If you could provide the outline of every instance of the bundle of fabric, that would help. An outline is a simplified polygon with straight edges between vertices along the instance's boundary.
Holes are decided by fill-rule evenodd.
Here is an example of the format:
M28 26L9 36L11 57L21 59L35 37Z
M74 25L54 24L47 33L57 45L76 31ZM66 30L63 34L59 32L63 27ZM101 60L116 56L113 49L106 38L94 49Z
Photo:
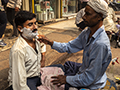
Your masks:
M64 75L64 73L62 69L58 67L45 67L40 69L42 70L40 71L41 73L41 79L42 85L41 85L38 87L36 88L39 90L64 90L65 85L61 85L60 87L57 87L57 85L53 85L51 82L52 79L51 78L52 76L63 75Z

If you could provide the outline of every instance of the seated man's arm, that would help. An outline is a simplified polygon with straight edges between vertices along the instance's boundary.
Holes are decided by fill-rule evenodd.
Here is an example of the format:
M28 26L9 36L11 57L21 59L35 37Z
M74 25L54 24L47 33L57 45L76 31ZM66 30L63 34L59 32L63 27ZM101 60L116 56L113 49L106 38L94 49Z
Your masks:
M30 90L28 86L27 85L27 79L25 66L24 55L19 51L15 51L14 53L13 51L11 58L12 56L11 60L12 58L11 62L12 60L12 84L13 90Z
M41 67L45 67L45 52L40 54L42 55L41 63Z
M45 57L46 49L46 45L43 43L41 43L41 67L44 67L45 65Z

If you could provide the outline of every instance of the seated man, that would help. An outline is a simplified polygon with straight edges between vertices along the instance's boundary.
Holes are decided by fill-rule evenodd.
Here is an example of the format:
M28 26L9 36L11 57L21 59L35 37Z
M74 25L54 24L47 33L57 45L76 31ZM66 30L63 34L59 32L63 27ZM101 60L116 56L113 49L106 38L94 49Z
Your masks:
M103 23L105 28L105 30L108 36L110 41L111 41L112 37L111 39L112 35L113 35L118 32L118 30L116 26L117 16L116 18L115 12L112 7L109 6L109 0L105 0L108 4L109 8L108 6L108 16L104 19Z
M85 23L88 27L86 30L82 31L80 35L75 39L67 43L63 43L57 42L50 40L46 37L42 35L39 35L40 41L41 42L43 42L49 45L51 45L52 49L54 49L61 53L67 52L69 53L73 53L77 52L81 50L85 50L83 52L83 61L81 66L80 66L73 62L70 63L67 68L66 67L66 65L63 66L65 66L65 75L60 75L51 77L53 78L52 83L55 85L62 86L60 85L65 84L65 90L69 90L69 87L75 87L79 89L83 87L92 90L100 89L104 87L106 83L107 77L105 72L110 62L112 57L111 52L109 39L104 29L103 21L106 16L107 18L107 14L108 4L103 0L90 0L85 8L85 14L83 17L83 19ZM67 69L69 69L74 66L75 69L76 67L76 70L72 69L74 71L68 70L71 71L67 73L66 70ZM74 72L74 74L71 74L71 72ZM77 67L78 65L79 67L79 68Z
M9 83L11 90L37 90L37 86L39 86L41 84L40 79L40 68L45 66L45 57L46 47L43 43L41 46L41 44L36 38L37 34L38 35L37 31L36 16L36 15L30 12L26 11L19 11L15 17L15 20L16 26L19 31L20 35L16 41L11 49L10 54L9 63L10 61L10 66L9 75L8 77Z

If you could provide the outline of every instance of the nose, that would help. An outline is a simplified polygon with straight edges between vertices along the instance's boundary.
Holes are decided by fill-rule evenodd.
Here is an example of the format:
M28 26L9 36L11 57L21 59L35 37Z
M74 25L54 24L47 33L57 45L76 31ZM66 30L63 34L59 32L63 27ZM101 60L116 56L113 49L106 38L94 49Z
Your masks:
M37 26L34 22L33 25L33 29L37 29Z

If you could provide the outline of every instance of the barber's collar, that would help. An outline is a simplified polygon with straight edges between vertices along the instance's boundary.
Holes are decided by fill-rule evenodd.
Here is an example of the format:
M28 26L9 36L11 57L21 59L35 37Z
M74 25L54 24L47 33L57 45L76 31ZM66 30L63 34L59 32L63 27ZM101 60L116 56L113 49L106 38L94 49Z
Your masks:
M91 36L94 38L96 38L100 33L104 31L104 25L103 25Z

